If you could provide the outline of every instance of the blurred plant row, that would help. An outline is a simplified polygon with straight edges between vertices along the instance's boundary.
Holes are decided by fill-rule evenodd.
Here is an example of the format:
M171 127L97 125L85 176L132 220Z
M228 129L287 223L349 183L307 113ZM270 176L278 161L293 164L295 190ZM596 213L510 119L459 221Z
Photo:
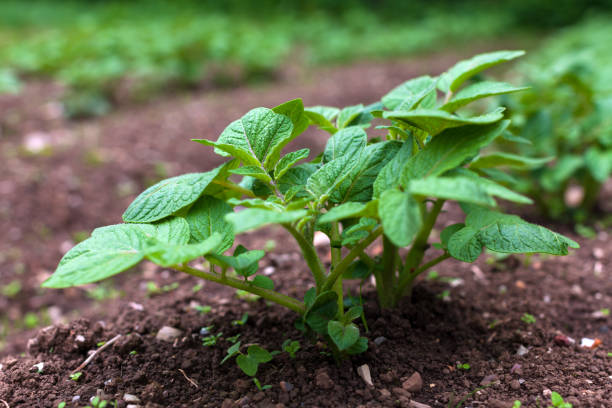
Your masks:
M566 31L546 42L538 53L534 53L518 70L524 79L517 82L531 84L531 90L506 98L503 102L510 110L514 134L522 139L523 143L513 144L515 152L523 156L550 158L535 165L525 173L517 172L517 179L521 180L519 190L535 199L537 204L545 215L554 219L580 223L594 220L594 215L604 213L605 209L597 207L604 202L598 199L603 184L610 178L612 171L612 54L606 38L612 38L612 25L609 20L601 19L577 26Z
M582 2L564 0L565 7L561 8L547 0L533 6L522 0L503 7L493 7L485 1L473 0L458 2L438 1L433 3L388 1L377 4L363 0L332 2L323 0L252 3L238 0L223 2L185 0L174 2L35 1L25 8L21 2L8 0L0 3L0 91L19 91L20 79L36 76L52 77L68 85L70 91L65 100L67 114L74 116L106 113L117 98L144 99L167 87L191 87L207 82L224 84L267 77L276 73L281 66L297 55L300 60L312 63L340 62L356 58L397 56L449 45L449 39L463 41L504 35L518 26L533 26L533 20L525 16L545 13L551 25L568 23L593 7L605 7L609 0Z

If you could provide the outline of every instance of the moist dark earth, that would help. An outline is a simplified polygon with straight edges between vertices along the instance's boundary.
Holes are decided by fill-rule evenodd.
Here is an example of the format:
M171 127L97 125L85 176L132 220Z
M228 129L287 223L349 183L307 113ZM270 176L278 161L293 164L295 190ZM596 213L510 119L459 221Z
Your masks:
M560 225L546 225L576 239L582 246L568 257L520 256L498 259L486 254L474 265L448 260L434 268L438 274L419 280L412 298L393 312L379 310L371 284L364 285L364 304L368 327L369 351L336 365L323 344L306 338L293 326L297 315L259 300L251 301L237 297L234 291L146 263L106 283L59 291L39 289L39 284L51 274L62 254L94 227L120 222L122 212L140 190L162 178L192 171L205 171L221 162L210 149L188 141L192 138L216 138L227 124L255 106L273 106L300 96L306 105L346 105L372 102L402 81L423 73L439 73L474 50L405 61L371 62L305 73L283 72L277 82L256 87L169 95L156 102L140 106L120 105L118 111L102 119L72 122L63 119L58 101L64 91L60 85L33 81L21 96L0 96L0 229L0 284L3 289L0 295L0 407L55 407L64 400L68 406L83 407L95 394L124 408L129 404L151 407L420 407L419 403L435 407L511 407L515 399L530 407L546 407L554 390L576 407L612 407L612 323L611 230L596 225L594 238L587 239ZM312 281L297 248L282 230L267 229L239 238L250 249L276 246L260 263L282 292L301 298ZM280 349L284 339L299 340L301 347L293 358L283 352L259 368L257 379L271 388L261 392L232 360L220 365L233 335L246 344L256 343L271 351ZM290 145L319 151L327 140L321 132L310 131ZM121 334L120 338L93 358L76 381L69 376L95 348ZM460 220L460 210L449 205L436 230ZM165 325L181 332L167 342L156 336ZM368 385L356 370L367 364L373 383ZM203 346L203 336L223 333L215 345ZM597 348L580 347L582 338L596 339ZM246 324L232 324L248 312ZM348 286L353 295L358 291L358 283ZM526 207L520 213L537 217ZM212 307L206 314L199 305Z

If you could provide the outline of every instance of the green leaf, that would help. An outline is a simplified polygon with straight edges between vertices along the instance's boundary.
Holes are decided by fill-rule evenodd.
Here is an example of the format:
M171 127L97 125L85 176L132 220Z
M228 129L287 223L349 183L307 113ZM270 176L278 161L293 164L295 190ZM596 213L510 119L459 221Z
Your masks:
M382 113L384 118L389 119L396 120L421 129L432 136L435 136L445 129L467 125L486 125L502 120L504 108L498 108L489 113L480 116L470 117L461 117L444 111L432 109L417 109L410 111L390 111Z
M217 251L219 247L223 242L223 235L215 233L203 241L192 244L175 245L159 244L146 249L145 254L148 259L157 264L164 267L168 267L185 263L214 251Z
M471 163L469 167L473 169L478 168L488 168L501 166L505 166L513 168L531 168L538 167L553 160L553 157L541 158L533 158L515 155L508 153L497 152L480 157Z
M223 359L220 364L221 365L223 364L229 359L238 353L240 349L241 345L241 341L237 341L237 342L232 345L232 346L228 348L227 353L227 354Z
M364 109L364 104L359 104L357 105L349 106L342 109L339 113L336 121L338 130L349 126L353 120L357 118Z
M257 108L250 111L240 119L233 122L223 131L216 142L200 139L194 140L203 144L214 146L217 153L225 156L230 155L240 159L247 165L263 167L268 171L272 170L279 158L282 148L292 139L293 127L291 120L287 116L278 114L268 108Z
M412 143L408 142L404 142L396 154L381 170L374 181L373 188L373 197L375 198L379 197L385 191L399 186L402 170L406 165L407 162L411 159L413 151Z
M529 89L528 87L516 87L510 84L502 82L483 81L468 86L457 93L451 100L439 108L448 112L453 112L462 107L476 100L496 95L512 93Z
M486 209L475 207L469 211L464 227L453 234L450 238L448 244L449 253L454 257L465 262L473 262L479 255L483 246L493 251L505 253L546 253L556 255L568 255L568 247L579 248L578 244L572 240L538 225L529 223L514 215L509 215Z
M235 207L238 206L243 206L249 208L260 208L273 210L278 211L283 211L285 208L281 201L277 196L271 196L264 200L260 198L246 199L241 199L231 198L227 200L227 204Z
M211 254L208 256L222 265L233 268L239 275L246 277L250 276L257 272L258 266L258 261L262 259L265 255L265 252L261 250L253 250L249 251L241 245L239 245L232 256L228 256L216 254Z
M612 149L610 149L603 151L594 146L588 148L584 156L586 167L588 168L594 179L603 184L610 176L612 172Z
M358 164L355 157L349 155L345 155L327 163L320 168L309 177L306 184L306 190L313 198L322 202L326 201L338 186L350 175L350 171L354 166Z
M382 222L384 233L396 246L403 247L409 245L421 227L422 220L420 206L410 194L396 189L386 190L380 197L379 208L379 212Z
M453 234L466 226L462 223L457 223L455 224L450 225L443 229L440 235L440 239L443 247L446 248L448 247L448 243Z
M128 224L119 224L96 229L92 236L74 247L64 255L53 275L42 284L43 287L62 288L96 282L112 276L132 267L141 261L144 256L142 250L146 248L150 239L138 225ZM144 227L154 234L155 228L151 225Z
M476 55L468 60L460 61L445 73L441 75L438 84L438 88L445 93L449 91L456 92L465 81L482 71L499 64L512 60L525 54L525 51L499 51Z
M320 294L316 297L312 305L308 309L304 317L306 323L316 332L320 334L326 334L328 322L333 318L334 318L338 310L338 297L336 293L332 291L328 291Z
M502 121L497 123L484 126L468 126L446 130L437 136L419 152L407 161L401 173L401 184L405 186L411 179L439 175L462 164L465 160L474 156L478 153L479 149L487 145L500 135L508 125L510 121Z
M459 176L460 177L429 177L425 179L418 179L410 181L408 186L410 193L427 197L433 197L453 200L488 206L495 206L495 202L490 196L482 185L473 179Z
M222 235L222 242L218 250L222 253L233 245L234 237L233 228L232 224L225 219L225 215L233 212L232 207L223 201L214 197L202 195L190 209L186 216L191 234L191 243L204 241L215 233Z
M256 275L252 282L253 285L261 288L270 290L274 290L274 281L270 278L266 276L260 275Z
M323 154L322 162L327 163L333 160L341 157L347 155L354 157L358 157L361 152L365 147L367 143L367 134L362 128L356 127L351 127L349 128L342 129L330 137Z
M533 200L523 195L515 192L491 180L481 177L475 172L471 170L463 168L458 168L445 173L449 175L469 178L479 185L487 194L518 203L525 204L531 204Z
M309 163L305 163L291 168L281 177L277 181L278 188L286 197L293 193L295 198L299 198L310 197L310 196L305 189L309 177L316 172L319 167L317 165Z
M564 401L562 397L559 393L553 391L551 394L551 401L553 405L553 406L558 407L562 404L564 403Z
M160 222L154 224L155 229L154 236L155 239L164 243L185 244L189 242L190 238L190 227L187 220L181 217L170 217ZM151 234L150 228L144 224L134 224L142 229L146 236Z
M351 346L358 340L359 336L359 330L357 326L352 323L346 324L346 325L338 321L333 320L328 322L327 330L329 335L332 340L336 345L340 351L344 351Z
M436 81L429 76L421 76L405 82L392 90L384 96L381 100L383 104L387 109L394 110L400 110L404 111L411 110L429 94L436 89Z
M310 124L310 120L305 114L302 99L297 98L284 103L272 109L275 113L287 116L291 121L293 125L293 129L291 135L290 140L292 140L306 130Z
M397 141L386 141L369 145L364 149L360 157L351 158L358 163L348 172L348 177L342 180L339 186L331 195L331 200L338 203L350 201L358 201L366 202L372 199L374 182L381 170L387 163L393 159L402 145L402 143Z
M343 279L355 279L362 280L366 279L371 276L372 272L367 264L359 259L350 264L342 276Z
M305 114L310 120L313 123L323 130L333 134L338 130L331 122L338 114L340 111L339 109L334 107L318 106L311 107L305 108Z
M237 234L262 227L263 226L271 224L277 224L290 223L306 216L308 211L304 210L299 210L280 212L270 210L251 208L234 213L226 214L226 220L234 225L234 233Z
M247 350L247 354L257 362L260 363L266 363L272 360L273 357L268 351L257 345L250 345Z
M240 369L247 375L252 377L256 375L258 368L259 363L255 359L248 355L241 354L236 358L236 362Z
M360 354L364 352L368 349L368 341L366 337L359 337L359 338L353 345L349 347L346 351L349 355L353 355Z
M170 178L162 181L148 188L142 193L132 202L123 215L123 221L132 223L153 222L164 218L195 202L202 194L209 185L231 162L225 164L205 173L192 173Z
M359 221L359 222L343 230L341 235L342 241L343 246L355 244L355 243L368 236L370 231L377 225L377 221L375 219L363 217Z
M307 158L310 152L310 149L305 148L297 151L291 152L286 155L282 157L276 165L274 171L274 177L276 181L283 176L293 165L299 161Z
M347 310L343 316L344 322L351 322L356 319L360 317L363 313L363 307L361 306L354 306Z
M318 219L318 223L327 223L343 219L364 216L377 216L377 207L378 203L376 199L367 203L347 202L332 208Z
M230 171L231 173L244 176L249 176L255 178L264 182L269 183L272 179L268 173L260 167L256 166L249 165L251 166L244 166Z

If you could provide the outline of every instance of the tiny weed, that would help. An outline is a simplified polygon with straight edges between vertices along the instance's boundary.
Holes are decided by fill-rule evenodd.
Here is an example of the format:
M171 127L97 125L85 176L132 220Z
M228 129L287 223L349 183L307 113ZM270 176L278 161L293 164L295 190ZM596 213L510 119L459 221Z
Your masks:
M518 400L515 400L512 406L512 408L521 408L522 403Z
M552 405L548 405L550 406L547 408L573 408L573 404L564 401L564 400L560 394L554 391L551 394L551 401Z
M58 402L57 408L64 408L66 407L66 403L67 402L63 401L59 403Z
M82 377L82 372L76 372L69 375L70 379L76 382L77 381Z
M255 377L253 377L253 381L256 386L260 391L264 391L268 389L272 388L272 385L264 385L262 386L259 380Z
M610 309L608 308L602 308L604 309L600 309L600 312L602 316L606 316L606 317L610 315Z
M299 341L288 339L283 342L282 346L282 350L288 353L292 359L296 357L295 356L296 352L300 349L300 345Z
M209 313L212 309L211 306L210 306L197 305L192 308L197 311L201 314L205 314Z
M524 313L521 317L521 320L525 323L531 325L529 324L533 324L536 322L536 318L532 315L528 313Z
M457 363L457 367L458 369L467 371L470 370L471 367L470 364L466 363Z
M237 326L241 326L245 324L248 320L248 313L244 313L240 319L232 321L232 325Z
M204 337L202 341L203 346L212 346L216 345L218 341L222 338L223 333L219 331L219 333Z

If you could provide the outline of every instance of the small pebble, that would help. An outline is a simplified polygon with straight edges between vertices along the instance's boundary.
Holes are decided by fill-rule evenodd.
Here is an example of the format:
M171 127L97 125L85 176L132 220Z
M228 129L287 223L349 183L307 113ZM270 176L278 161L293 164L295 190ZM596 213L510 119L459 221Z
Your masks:
M518 380L512 380L510 383L510 387L514 390L519 390L520 388L520 384Z
M544 397L549 398L551 396L552 392L550 389L545 388L542 393Z
M363 364L357 368L357 372L358 374L364 381L368 386L373 386L373 384L369 367L367 364Z
M562 334L560 334L555 336L553 340L556 345L568 347L574 343L576 341L572 338Z
M263 274L268 276L273 274L276 270L276 268L272 266L268 266L263 269Z
M518 280L515 282L515 286L520 289L524 289L526 288L526 284L522 280Z
M74 396L73 396L71 400L73 402L75 402L80 401L81 397L78 395Z
M31 367L30 371L36 371L40 373L44 372L43 371L44 366L44 362L41 362L36 364Z
M604 256L604 250L601 248L597 247L593 249L593 256L597 259L602 259Z
M375 345L379 346L384 342L388 339L387 338L383 336L379 336L380 337L376 337L374 340Z
M125 395L124 393L123 399L125 402L132 403L139 403L141 402L139 398L135 395L126 393Z
M431 406L426 404L421 403L413 400L412 399L409 403L409 407L412 408L431 408Z
M167 326L163 326L159 331L156 336L156 339L159 340L168 342L172 342L182 334L182 331L172 327Z
M422 377L421 376L418 372L414 372L409 378L402 382L402 388L407 391L412 392L418 392L422 389L423 383Z
M202 336L206 336L210 334L210 328L208 327L202 327L200 330L199 334Z
M516 355L521 356L526 355L529 351L529 349L522 345L520 345L516 353Z
M143 305L135 302L130 302L128 305L133 309L139 311L143 311L144 309Z
M489 384L497 382L498 380L497 376L495 374L491 374L486 376L481 380L480 385L483 386L489 385Z
M80 334L76 336L75 339L76 342L84 343L86 339L85 338L83 335Z
M279 383L281 390L285 392L289 392L294 389L294 385L288 382L282 381Z

